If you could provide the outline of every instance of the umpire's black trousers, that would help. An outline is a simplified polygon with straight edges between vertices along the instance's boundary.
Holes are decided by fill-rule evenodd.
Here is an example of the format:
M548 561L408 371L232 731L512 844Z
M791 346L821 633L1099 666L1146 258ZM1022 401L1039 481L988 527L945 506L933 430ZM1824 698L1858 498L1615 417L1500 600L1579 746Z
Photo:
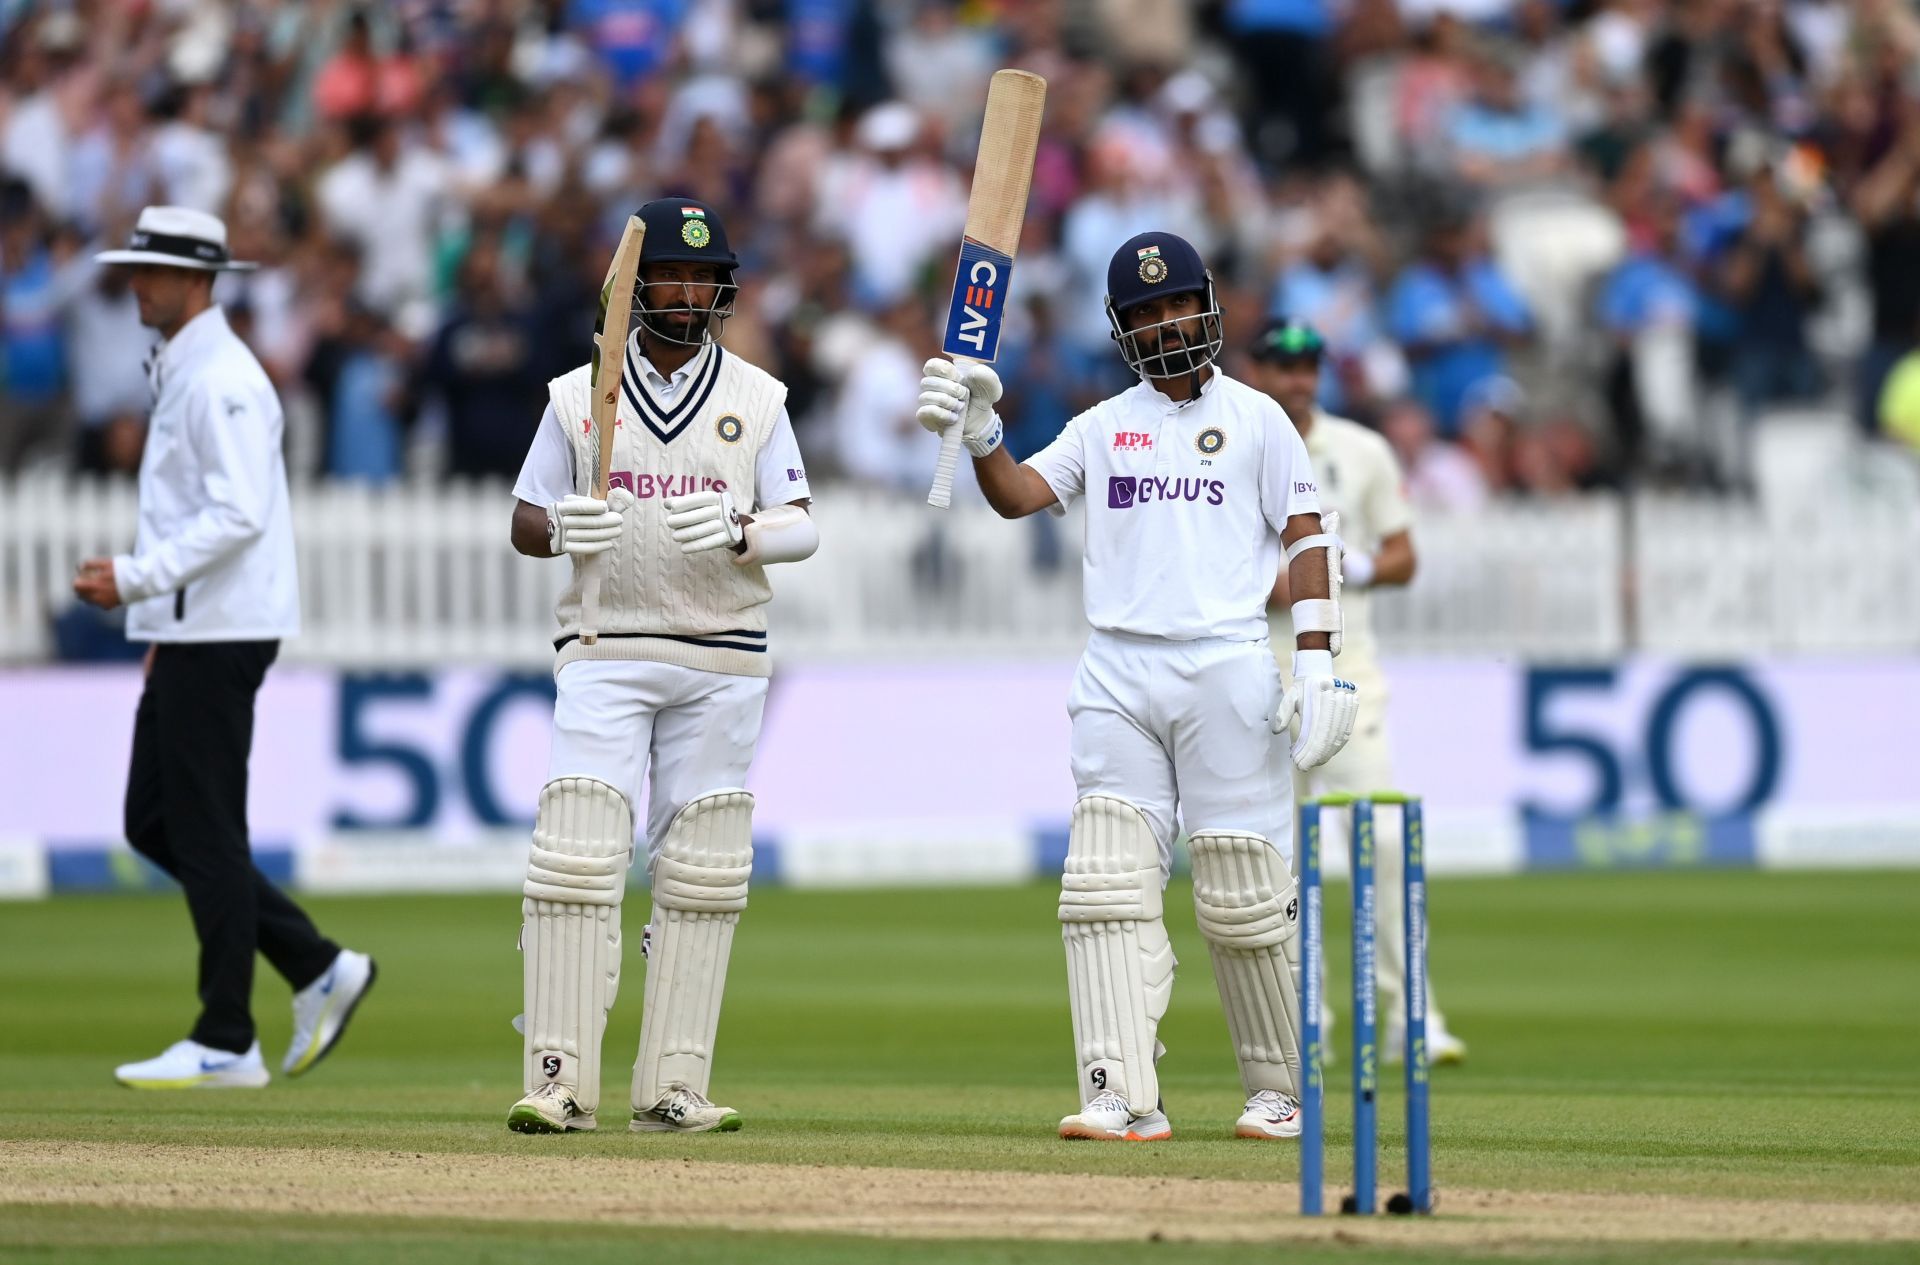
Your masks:
M179 882L184 889L200 946L198 990L203 1009L190 1038L213 1048L244 1053L256 1038L250 1004L256 948L297 991L323 975L338 951L295 904L269 882L253 864L246 821L248 762L253 732L255 696L279 649L276 641L159 644L138 708L125 808L125 830L132 846Z

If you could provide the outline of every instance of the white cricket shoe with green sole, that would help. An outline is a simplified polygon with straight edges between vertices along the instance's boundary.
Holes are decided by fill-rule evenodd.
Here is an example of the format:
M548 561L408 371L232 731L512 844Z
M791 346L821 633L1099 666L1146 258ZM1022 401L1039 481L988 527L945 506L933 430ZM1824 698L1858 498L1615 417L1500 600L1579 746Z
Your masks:
M683 1085L676 1085L660 1102L650 1109L634 1111L629 1130L636 1133L657 1132L692 1133L712 1131L727 1132L741 1130L743 1123L741 1115L733 1109L714 1104L703 1095Z
M215 1049L191 1040L184 1040L174 1044L156 1058L118 1066L114 1076L121 1084L138 1089L263 1088L271 1079L256 1041L244 1055Z
M581 1111L572 1090L558 1083L550 1082L537 1087L514 1105L507 1119L507 1126L512 1131L531 1134L558 1133L573 1131L592 1131L598 1126L594 1114Z

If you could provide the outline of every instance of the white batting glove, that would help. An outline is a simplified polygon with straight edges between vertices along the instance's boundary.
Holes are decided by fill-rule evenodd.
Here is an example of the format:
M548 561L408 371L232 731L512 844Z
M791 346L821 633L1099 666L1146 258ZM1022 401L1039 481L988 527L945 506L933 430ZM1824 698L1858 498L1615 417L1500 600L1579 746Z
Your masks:
M1296 650L1294 657L1294 683L1287 691L1269 725L1275 735L1285 732L1296 712L1301 720L1300 736L1291 746L1291 757L1296 767L1304 771L1323 764L1342 749L1351 735L1357 715L1359 698L1356 686L1333 675L1333 657L1328 650Z
M1375 577L1377 569L1376 559L1371 555L1349 544L1341 539L1341 566L1343 586L1361 589L1369 588Z
M744 540L744 527L729 491L709 490L664 499L663 504L668 516L667 523L685 555L719 548L734 549Z
M927 429L940 435L957 423L962 426L962 439L972 457L984 458L1001 444L1004 427L992 408L1004 390L992 367L982 363L971 363L963 367L938 356L925 362L917 420Z
M578 494L568 496L548 508L549 544L555 555L563 553L576 557L587 557L609 549L621 533L624 519L621 511L610 507L608 501Z

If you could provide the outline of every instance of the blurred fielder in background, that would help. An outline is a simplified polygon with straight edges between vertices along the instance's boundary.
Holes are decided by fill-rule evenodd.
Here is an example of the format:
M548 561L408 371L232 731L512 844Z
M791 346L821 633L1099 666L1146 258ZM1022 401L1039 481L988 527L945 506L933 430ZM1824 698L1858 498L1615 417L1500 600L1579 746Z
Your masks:
M598 461L588 364L558 378L515 489L512 543L523 555L573 557L575 577L558 602L557 691L548 782L540 797L523 907L525 1096L510 1110L509 1128L530 1134L595 1128L600 1044L621 971L620 914L643 776L652 772L646 829L654 911L642 941L650 970L632 1089L633 1132L737 1130L741 1115L706 1098L732 935L748 896L753 799L743 788L759 734L768 682L766 565L805 559L817 548L808 484L785 405L786 386L718 344L719 327L734 310L737 262L716 211L697 200L666 198L645 204L635 329L627 344L607 500L587 497ZM605 553L596 643L581 640L585 563Z
M1317 475L1322 509L1336 515L1341 560L1343 645L1340 673L1357 684L1362 702L1350 742L1322 766L1294 773L1296 799L1332 792L1363 794L1395 788L1386 727L1387 688L1371 626L1369 588L1408 584L1417 565L1411 535L1412 513L1403 493L1403 478L1391 447L1380 434L1353 421L1323 412L1316 404L1326 343L1316 329L1299 321L1270 323L1250 348L1253 382L1282 406L1303 439ZM1406 954L1400 875L1403 858L1398 848L1376 849L1376 977L1389 999L1384 1012L1389 1017L1382 1061L1394 1062L1403 1056L1405 1042L1403 996ZM1448 1032L1429 983L1427 1032L1432 1063L1460 1063L1467 1047ZM1280 568L1271 595L1270 612L1284 609L1290 603L1290 575Z
M1302 768L1322 763L1345 743L1358 705L1354 687L1332 675L1338 640L1335 539L1322 533L1313 475L1301 439L1270 399L1217 371L1224 331L1212 276L1187 240L1155 231L1128 239L1108 264L1106 309L1113 337L1139 384L1075 417L1051 445L1021 465L1001 448L1000 380L988 364L927 361L917 417L934 432L961 425L983 494L1002 517L1022 517L1088 496L1084 606L1093 629L1071 694L1072 766L1077 792L1061 898L1081 1109L1059 1123L1062 1138L1155 1141L1172 1135L1157 1087L1158 1023L1168 1007L1176 963L1161 914L1177 814L1190 834L1198 926L1208 943L1249 1101L1235 1128L1240 1137L1298 1136L1297 902L1292 874L1292 784L1278 736L1301 717L1291 759ZM1295 688L1283 692L1268 649L1264 605L1284 544L1297 594Z

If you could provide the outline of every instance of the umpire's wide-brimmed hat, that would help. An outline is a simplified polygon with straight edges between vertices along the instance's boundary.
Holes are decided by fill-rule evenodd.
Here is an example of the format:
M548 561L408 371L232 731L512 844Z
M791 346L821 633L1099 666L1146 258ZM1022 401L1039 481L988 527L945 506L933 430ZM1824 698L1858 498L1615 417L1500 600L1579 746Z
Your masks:
M125 249L103 251L94 256L96 263L111 265L158 265L208 271L251 271L257 263L232 260L228 251L226 225L216 216L196 209L173 206L151 206L142 210Z

